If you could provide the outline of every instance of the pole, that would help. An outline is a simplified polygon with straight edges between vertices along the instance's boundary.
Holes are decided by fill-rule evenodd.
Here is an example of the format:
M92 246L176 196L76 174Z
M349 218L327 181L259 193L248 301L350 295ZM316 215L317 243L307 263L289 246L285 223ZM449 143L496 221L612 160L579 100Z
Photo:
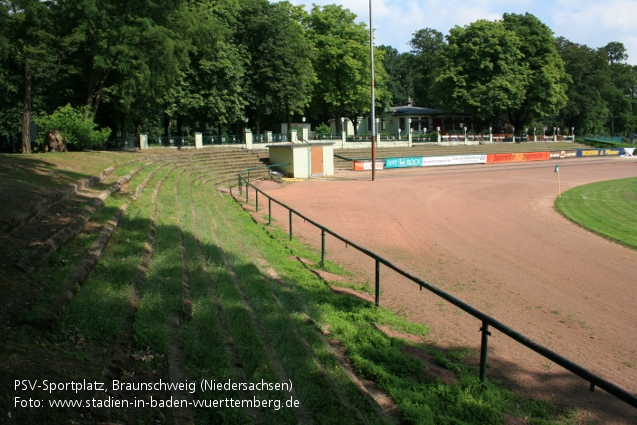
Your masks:
M372 132L372 137L371 141L372 145L372 181L375 181L376 159L376 129L375 106L375 87L374 64L374 51L373 36L372 13L372 0L369 0L370 36L370 55L371 77L371 110Z
M483 387L486 387L486 370L487 366L488 346L488 338L491 334L489 331L489 325L487 321L483 321L480 330L482 334L481 339L480 367L479 376L480 381Z
M380 306L380 262L377 258L375 261L375 302L376 306Z
M553 171L557 174L558 184L558 197L561 198L561 188L560 179L559 168L559 164L556 164L555 169L555 171Z

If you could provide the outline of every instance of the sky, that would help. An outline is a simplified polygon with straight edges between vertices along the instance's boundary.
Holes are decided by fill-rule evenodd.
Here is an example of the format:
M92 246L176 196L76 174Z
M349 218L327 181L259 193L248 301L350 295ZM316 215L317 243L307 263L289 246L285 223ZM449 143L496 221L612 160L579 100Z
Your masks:
M376 30L375 45L390 45L402 53L410 50L409 42L416 31L425 28L433 28L446 35L452 27L467 25L479 19L498 20L504 13L533 14L550 28L556 37L561 36L573 42L593 48L603 47L610 42L617 41L623 43L627 50L629 64L637 65L637 0L455 0L372 0L372 12L373 25ZM309 0L289 0L294 5L305 5L308 12L312 9L312 5L340 4L355 13L360 21L369 25L369 0Z

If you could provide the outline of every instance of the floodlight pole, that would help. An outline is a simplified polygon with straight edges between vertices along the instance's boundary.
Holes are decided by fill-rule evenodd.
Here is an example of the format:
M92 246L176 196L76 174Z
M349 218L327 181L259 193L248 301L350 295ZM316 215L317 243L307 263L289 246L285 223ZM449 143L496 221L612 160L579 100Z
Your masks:
M372 148L372 181L375 181L376 159L376 129L375 106L375 87L374 64L374 51L373 36L372 13L372 0L369 0L369 8L370 30L370 55L371 77L371 108L372 136L371 140Z

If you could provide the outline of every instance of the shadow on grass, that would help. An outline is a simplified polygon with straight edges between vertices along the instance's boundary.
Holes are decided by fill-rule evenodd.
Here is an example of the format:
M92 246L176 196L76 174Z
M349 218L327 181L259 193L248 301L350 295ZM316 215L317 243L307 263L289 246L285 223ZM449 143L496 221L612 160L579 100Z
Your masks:
M188 249L193 318L183 320L182 329L190 378L196 380L278 382L277 361L293 384L303 406L316 423L361 422L341 401L344 397L372 423L381 422L351 384L341 376L320 332L344 347L350 364L362 378L371 380L391 394L401 412L401 421L415 423L463 422L468 423L503 423L503 412L537 423L568 422L569 414L561 409L581 408L606 422L635 423L635 410L601 391L590 394L586 383L569 373L539 373L521 365L497 359L497 349L490 352L489 389L483 390L478 380L475 360L458 354L471 352L470 348L441 349L422 343L407 343L400 338L386 335L377 326L405 327L404 321L390 312L350 296L333 293L324 281L289 257L289 251L282 245L274 249L273 265L281 275L286 285L264 277L254 263L224 247L224 252L250 307L244 304L241 292L224 266L219 247L203 242L202 248L211 279L203 271L196 251ZM62 391L53 395L42 392L17 392L14 380L103 380L100 374L107 346L117 335L127 308L149 219L139 218L129 222L136 235L131 240L116 242L72 303L65 319L69 325L54 336L26 327L10 330L0 353L2 382L1 413L6 423L55 423L94 423L89 409L24 408L15 406L15 397L72 399L91 398L95 391ZM142 290L143 320L147 325L136 349L143 349L149 345L156 352L165 352L168 339L167 315L181 308L181 261L173 255L174 248L164 244L155 247L151 266ZM198 409L195 415L211 420L226 420L230 423L249 422L251 417L234 409ZM296 423L293 411L267 408L260 412L263 418L278 423ZM223 398L250 399L246 393L225 390L220 392L196 392L199 399L219 400ZM446 383L426 372L432 363L452 372L455 381ZM158 226L156 241L165 235L177 246L179 230L176 226ZM316 368L316 358L331 371L336 387ZM69 333L75 331L87 340L81 345L69 340ZM194 235L186 231L185 242L191 249L195 244ZM267 393L271 399L286 400L281 392ZM136 418L139 414L130 409L129 413L123 412L121 417ZM220 299L221 311L211 300L211 293ZM559 406L554 410L538 400L547 400ZM530 379L508 379L522 373ZM500 388L505 387L528 398L520 397ZM256 249L263 249L263 239L258 239ZM271 347L276 356L267 355ZM160 411L149 409L151 416ZM234 348L238 361L231 356ZM313 349L309 352L303 341Z

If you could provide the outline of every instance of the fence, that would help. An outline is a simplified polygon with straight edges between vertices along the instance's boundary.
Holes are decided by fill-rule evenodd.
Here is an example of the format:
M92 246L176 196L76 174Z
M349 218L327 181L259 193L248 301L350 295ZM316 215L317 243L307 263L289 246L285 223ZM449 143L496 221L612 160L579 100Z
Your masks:
M488 351L488 338L491 334L489 330L491 326L510 338L562 367L589 382L591 393L597 386L610 394L636 408L637 408L637 396L560 355L541 345L484 313L460 300L369 250L327 228L281 202L271 197L250 183L249 179L249 173L253 168L239 172L238 177L238 185L241 196L245 184L245 201L249 203L249 188L254 189L256 210L259 211L259 194L266 197L268 201L268 224L272 223L272 202L279 205L287 210L289 215L289 239L293 239L293 215L297 216L321 231L321 265L325 265L326 243L326 234L330 235L371 258L375 261L375 304L380 307L380 268L381 264L418 285L422 292L423 288L461 309L481 322L481 342L479 376L482 385L486 387L486 374ZM246 171L248 175L247 181L243 176ZM267 168L281 165L264 166Z
M108 141L108 148L115 149L128 149L137 147L139 145L138 138L133 135L128 135L126 136L121 136L113 138Z
M438 135L439 134L435 133L414 132L412 135L412 142L415 143L437 143L438 141Z
M315 133L314 138L314 140L341 140L342 136L341 137L341 133L328 133L330 134L324 133Z
M242 135L202 135L202 145L205 146L217 145L236 144L240 144L244 143Z
M194 136L189 135L185 136L165 135L148 135L148 145L154 147L175 147L179 148L184 147L190 147L194 146Z

